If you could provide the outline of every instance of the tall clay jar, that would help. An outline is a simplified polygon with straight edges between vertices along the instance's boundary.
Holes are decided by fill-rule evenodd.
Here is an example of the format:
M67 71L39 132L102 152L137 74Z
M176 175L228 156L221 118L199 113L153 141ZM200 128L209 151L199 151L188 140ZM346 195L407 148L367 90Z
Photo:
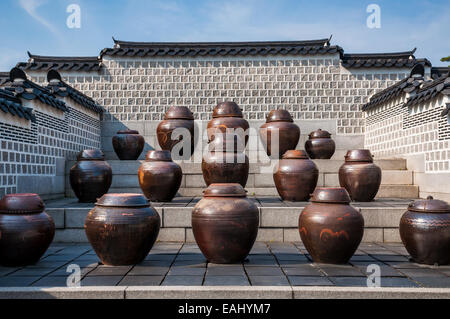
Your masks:
M261 140L269 157L278 159L289 150L295 150L300 137L300 128L294 123L291 114L285 110L273 110L267 115L266 123L261 126L260 131Z
M249 168L249 160L244 151L245 146L239 136L234 134L217 134L214 139L209 145L209 152L203 157L202 166L202 171L205 182L208 186L214 183L238 183L244 188L248 180Z
M190 152L187 157L183 153L183 149L180 149L179 154L175 154L182 159L191 157L194 151L195 145L194 133L195 131L194 121L194 117L192 113L188 107L182 106L173 106L168 109L165 115L164 120L158 125L157 130L157 136L159 144L162 150L172 151L174 146L182 141L183 137L172 137L173 131L177 129L184 129L187 131L185 133L189 132L190 136Z
M419 200L410 204L407 211L405 212L400 221L400 235L403 243L408 252L414 260L419 263L431 265L446 265L450 264L450 206L446 202L439 200L434 200L431 196L424 200Z
M0 266L15 267L36 264L46 251L54 238L55 230L54 220L44 211L45 207L40 197L36 194L11 194L3 197L0 201Z
M80 152L77 158L77 163L70 169L70 184L75 194L80 202L91 203L95 203L96 200L108 192L112 182L112 170L109 164L105 161L103 153L99 150L85 150Z
M140 167L138 171L139 183L143 192L148 199L153 202L170 202L176 195L180 187L182 179L182 170L180 166L172 161L171 154L169 151L149 151L146 156L146 160Z
M380 167L373 163L373 156L369 150L349 150L345 157L345 163L339 168L339 178L340 186L346 188L350 195L353 201L365 202L369 202L373 200L378 192L381 183L382 173Z
M282 199L288 201L307 201L317 185L319 173L318 169L314 162L310 160L306 152L302 150L288 150L283 156L277 165L276 170L273 176L276 187L279 194Z
M217 132L225 132L229 129L233 129L238 133L240 138L247 144L249 136L248 135L249 123L243 117L242 111L238 105L234 102L221 102L214 108L212 116L212 120L207 124L207 130L209 141L212 141Z
M120 160L137 160L141 154L143 150L145 142L144 137L140 135L138 131L134 130L121 130L113 137L112 142L114 150Z
M308 139L305 144L305 149L309 155L311 159L330 159L334 155L336 147L334 142L331 138L331 134L327 131L319 129L319 130L310 133Z
M137 264L144 260L153 246L157 238L160 227L160 217L157 212L150 204L148 200L141 194L107 194L98 200L95 207L88 214L85 221L85 229L87 237L89 241L100 260L105 265L116 266Z
M225 264L242 262L248 255L255 242L258 233L259 217L258 209L254 203L246 197L246 191L238 184L211 184L204 192L203 199L199 201L192 211L192 228L195 239L200 249L208 261L212 263Z
M364 231L364 220L359 211L350 205L350 198L347 191L343 188L316 188L312 196L311 202L302 212L299 219L299 230L301 238L307 250L315 263L344 264L348 262L355 252L359 245L362 239Z

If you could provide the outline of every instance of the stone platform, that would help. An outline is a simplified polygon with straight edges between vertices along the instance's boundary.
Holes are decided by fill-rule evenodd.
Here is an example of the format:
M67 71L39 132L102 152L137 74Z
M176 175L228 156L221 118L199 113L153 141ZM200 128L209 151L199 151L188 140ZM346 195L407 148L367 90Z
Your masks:
M256 243L246 261L242 264L222 265L208 263L195 244L171 243L157 243L143 263L133 266L112 267L100 265L97 257L89 245L69 245L55 244L51 246L43 258L35 265L17 268L0 268L0 298L52 298L56 297L85 298L267 298L378 298L432 297L450 298L450 266L424 266L412 262L401 244L384 244L362 243L348 265L330 265L313 263L303 245L298 243ZM81 288L67 288L67 267L72 264L79 265L82 271ZM367 288L367 267L371 264L379 265L381 273L381 288Z
M260 215L260 226L257 242L295 242L300 241L298 230L298 218L302 210L309 202L284 202L279 197L265 196L248 196L259 207ZM365 228L363 242L401 242L398 231L399 221L411 200L394 198L383 198L367 203L355 202L351 204L359 209L364 216ZM88 212L93 208L94 204L78 203L76 198L66 198L66 199L47 201L46 206L47 212L53 216L57 228L54 242L67 243L87 243L84 228L84 221ZM191 214L193 207L202 197L177 197L170 203L151 203L157 210L161 217L161 228L158 241L163 242L195 242L191 226Z

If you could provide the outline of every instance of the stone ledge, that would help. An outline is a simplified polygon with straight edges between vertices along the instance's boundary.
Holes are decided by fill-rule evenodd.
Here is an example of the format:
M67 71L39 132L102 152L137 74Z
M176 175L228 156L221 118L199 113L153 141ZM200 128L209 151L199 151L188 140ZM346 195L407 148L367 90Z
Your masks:
M0 288L0 299L125 299L125 291L126 287L91 287L69 288L64 287L62 288L42 288L38 287L20 288L11 288Z

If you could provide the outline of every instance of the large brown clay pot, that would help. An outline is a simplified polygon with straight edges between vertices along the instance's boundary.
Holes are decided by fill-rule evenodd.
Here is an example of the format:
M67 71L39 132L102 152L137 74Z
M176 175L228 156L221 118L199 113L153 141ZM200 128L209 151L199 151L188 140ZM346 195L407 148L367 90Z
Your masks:
M334 155L336 147L334 142L331 138L331 134L327 131L325 131L320 129L310 133L308 139L305 144L305 149L308 153L311 159L330 159Z
M200 200L194 208L192 214L192 228L195 239L200 249L208 261L212 263L225 264L241 262L247 257L257 237L259 221L259 216L258 209L254 203L246 197L246 191L238 184L212 184L206 189L202 200Z
M373 157L369 150L350 150L345 157L345 163L339 168L339 178L340 186L346 188L350 195L353 201L368 202L373 200L378 192L381 182L382 174L381 170L377 165L373 163Z
M343 188L316 188L312 196L311 202L302 212L299 219L299 230L301 238L307 250L311 256L314 262L319 263L344 264L348 262L358 247L362 239L364 231L364 220L359 211L350 205L350 198L347 191Z
M172 161L170 151L149 151L146 156L146 160L140 167L138 171L139 182L142 190L145 195L150 201L157 202L170 202L175 196L180 188L182 177L182 170L180 166Z
M184 129L188 131L190 135L190 154L183 154L183 148L181 148L176 156L185 159L187 159L191 157L194 151L195 145L194 133L195 129L194 122L194 117L192 113L188 107L182 106L172 106L166 113L163 121L158 125L157 130L157 136L159 144L162 150L167 150L172 152L173 147L182 141L182 137L179 137L172 139L172 134L174 130L179 129Z
M245 145L247 145L248 140L249 136L248 135L249 123L243 118L243 114L241 109L236 103L232 102L221 102L214 108L212 118L209 122L207 126L207 130L209 141L212 141L217 132L226 132L227 130L234 129L239 135L242 140L245 140Z
M54 238L55 230L55 226L52 218L44 211L45 207L40 197L35 194L11 194L3 197L0 201L0 265L10 267L24 266L37 263L42 256L46 251Z
M133 265L141 262L146 257L156 241L160 227L160 217L156 210L152 207L147 199L142 194L106 194L97 201L95 208L90 211L85 220L85 229L87 237L94 250L102 263L106 265L116 266L125 265Z
M261 126L260 131L261 140L269 157L278 159L289 150L295 150L300 137L300 129L293 121L293 119L289 112L285 110L272 110L267 117L266 123Z
M232 134L216 134L215 138L209 145L209 152L203 157L202 166L203 175L205 182L208 186L214 183L239 183L244 188L247 182L249 170L249 161L244 152L244 144L238 135Z
M108 192L112 182L112 170L109 164L104 159L104 154L99 150L85 150L79 153L76 164L70 169L70 183L73 190L80 202L84 202L95 203L96 200Z
M431 265L446 265L450 264L450 207L445 201L435 200L431 196L424 200L419 200L410 204L407 210L402 217L400 223L400 235L403 243L408 252L414 260L419 263Z
M276 170L273 176L278 193L283 200L292 201L307 201L317 185L319 173L318 169L314 162L310 160L306 152L302 150L288 150L283 156L277 165Z
M137 160L142 152L144 147L145 142L144 137L140 135L138 131L132 130L123 130L118 132L112 139L113 147L116 153L120 160Z

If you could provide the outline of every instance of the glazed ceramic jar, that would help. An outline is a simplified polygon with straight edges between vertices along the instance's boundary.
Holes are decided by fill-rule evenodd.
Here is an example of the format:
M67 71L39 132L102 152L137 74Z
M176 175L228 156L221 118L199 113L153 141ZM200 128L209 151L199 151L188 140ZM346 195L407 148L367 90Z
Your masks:
M289 150L295 150L300 137L300 128L294 123L291 114L285 110L272 110L268 115L265 124L261 126L260 131L261 140L269 157L278 159Z
M54 238L55 230L55 226L52 218L44 211L45 207L40 197L36 194L11 194L3 197L0 201L0 266L15 267L36 264L46 251Z
M202 171L205 182L208 186L214 183L239 183L244 188L247 182L249 171L249 161L244 152L245 147L239 135L231 134L217 134L214 139L209 145L209 152L203 157L202 166Z
M162 150L172 151L175 145L183 141L183 136L190 134L190 151L187 155L183 153L183 148L182 146L176 156L183 159L187 159L191 157L194 151L195 145L194 133L195 129L194 122L194 116L187 106L171 106L165 114L164 120L157 126L157 136L159 144ZM177 136L171 137L174 130ZM180 130L180 133L176 132Z
M170 202L176 195L180 187L182 179L182 170L179 165L172 161L171 154L169 151L149 151L146 156L146 160L140 167L138 171L139 183L143 192L148 199L153 202Z
M305 144L305 149L309 155L311 159L330 159L334 155L336 146L335 147L335 142L331 138L331 134L327 131L319 129L319 130L310 133L308 139Z
M288 201L307 201L317 185L319 173L318 169L314 162L310 160L306 152L302 150L288 150L283 156L277 165L276 170L273 176L276 187L279 194L282 199Z
M225 264L242 262L248 255L255 242L258 233L259 217L258 209L254 203L246 197L246 191L238 184L211 184L204 192L203 199L199 201L192 211L192 228L195 239L200 249L208 261L212 263Z
M347 191L343 188L316 188L311 199L311 203L302 212L299 219L299 230L301 238L307 250L311 256L314 262L319 263L344 264L348 262L355 252L359 245L362 239L364 231L364 220L359 211L350 205L350 198Z
M108 192L112 182L112 170L109 164L105 161L103 153L99 150L85 150L79 153L76 164L70 169L70 184L75 194L80 202L84 202L95 203L96 200Z
M121 130L123 131L118 131L116 135L112 138L112 142L114 150L120 160L137 160L142 152L144 147L145 142L144 137L140 135L138 131L134 130Z
M405 212L400 221L400 235L403 243L408 252L414 260L419 263L431 265L446 265L450 264L450 207L448 203L440 200L434 200L431 196L424 200L419 200L412 203L408 206L408 210Z
M208 123L207 130L209 141L213 140L216 133L220 132L224 133L228 131L231 134L230 129L233 129L239 136L244 142L245 139L245 145L247 145L248 139L248 135L249 123L243 118L243 114L241 109L236 103L232 102L221 102L214 108L212 116L212 120Z
M345 163L339 168L339 178L340 186L346 188L350 195L353 201L366 202L372 201L378 192L381 183L382 173L380 167L373 163L373 157L369 150L349 150L345 157Z
M144 260L153 246L157 238L160 227L160 217L157 212L150 204L148 200L141 194L107 194L98 200L94 209L90 211L86 218L84 227L89 241L100 260L105 265L116 266L137 264Z

